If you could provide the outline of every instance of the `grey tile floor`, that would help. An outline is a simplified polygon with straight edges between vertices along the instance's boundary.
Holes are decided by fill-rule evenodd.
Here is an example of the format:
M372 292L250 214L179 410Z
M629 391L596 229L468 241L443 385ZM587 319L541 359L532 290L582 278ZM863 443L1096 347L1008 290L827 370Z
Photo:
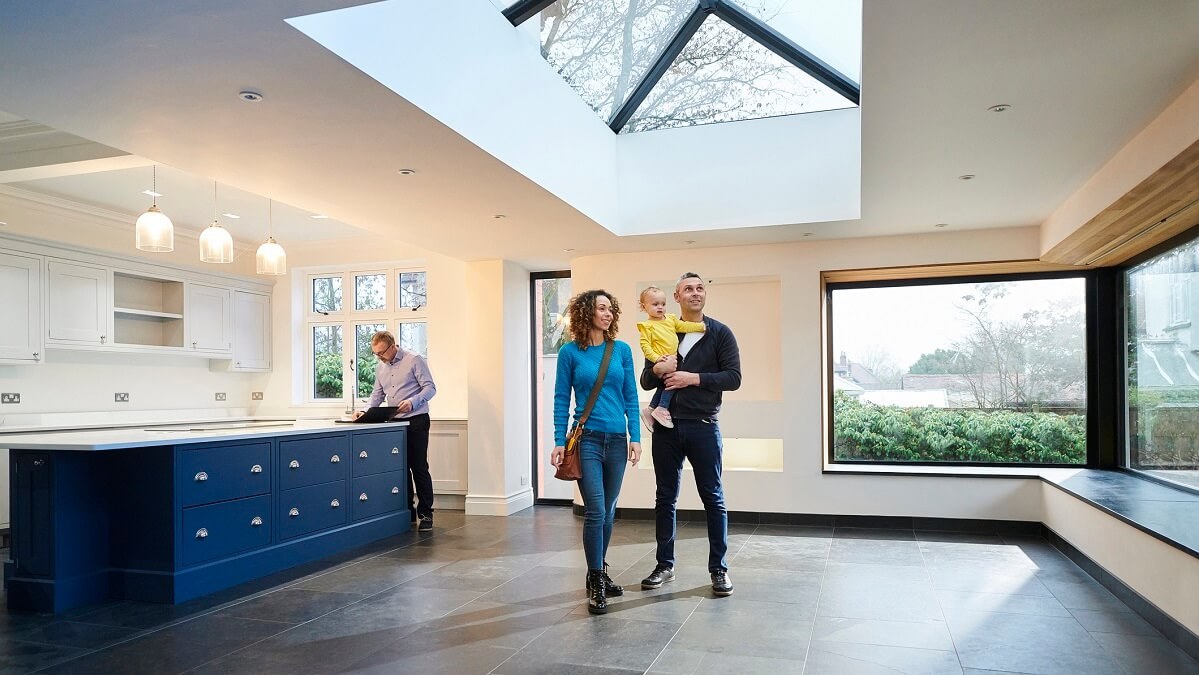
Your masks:
M1198 665L1042 539L892 530L734 525L729 529L733 597L714 598L706 570L707 541L702 523L680 525L676 582L647 593L637 583L654 565L653 524L645 521L618 521L608 557L614 578L629 590L601 617L586 612L580 521L566 508L540 507L504 519L439 512L433 534L406 534L348 558L309 566L259 583L174 607L118 602L52 616L0 612L0 672L95 673L454 673L732 673L807 674L941 673L995 675L1006 673L1120 674L1199 673Z

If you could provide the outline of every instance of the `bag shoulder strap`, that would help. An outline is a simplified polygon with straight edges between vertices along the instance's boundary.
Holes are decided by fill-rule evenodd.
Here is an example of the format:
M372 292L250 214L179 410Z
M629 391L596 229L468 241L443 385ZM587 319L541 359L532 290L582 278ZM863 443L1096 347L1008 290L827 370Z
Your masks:
M605 379L613 349L614 341L610 340L606 342L604 355L603 355L596 381L590 393L581 416L576 424L583 426L587 421L602 388Z

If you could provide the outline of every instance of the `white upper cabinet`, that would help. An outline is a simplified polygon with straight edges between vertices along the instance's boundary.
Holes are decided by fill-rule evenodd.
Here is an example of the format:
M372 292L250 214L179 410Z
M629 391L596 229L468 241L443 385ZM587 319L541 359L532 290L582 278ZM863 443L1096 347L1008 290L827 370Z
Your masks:
M43 259L39 257L0 253L0 289L4 289L5 319L0 322L0 363L18 364L42 362L44 350L42 327L43 312L42 297L42 271Z
M48 343L104 345L109 343L110 297L109 283L110 271L104 268L50 259L47 263Z
M232 353L233 317L232 289L193 283L187 285L187 304L185 321L188 335L186 346L196 351Z
M234 311L233 358L232 371L263 371L271 369L271 305L269 296L261 294L235 290L233 294Z

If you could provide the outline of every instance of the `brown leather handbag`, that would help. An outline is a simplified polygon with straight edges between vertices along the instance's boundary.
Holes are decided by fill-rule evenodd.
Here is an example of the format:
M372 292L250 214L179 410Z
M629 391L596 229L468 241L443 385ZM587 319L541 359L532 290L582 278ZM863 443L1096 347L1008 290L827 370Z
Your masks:
M585 425L597 399L604 382L612 353L614 342L609 340L606 344L597 377L580 417L569 433L565 441L563 458L556 471L555 478L566 481L576 481L582 478L580 454L581 443Z

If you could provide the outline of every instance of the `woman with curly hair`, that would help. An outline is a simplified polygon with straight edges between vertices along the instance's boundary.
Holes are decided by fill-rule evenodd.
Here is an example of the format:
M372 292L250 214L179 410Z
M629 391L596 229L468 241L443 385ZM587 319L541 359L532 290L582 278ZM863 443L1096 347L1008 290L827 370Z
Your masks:
M555 446L550 462L557 467L563 460L571 395L573 389L575 404L573 417L577 421L597 380L607 341L614 343L609 365L596 401L585 426L580 447L581 478L578 485L584 502L583 542L588 568L586 585L590 612L598 615L607 611L606 597L623 595L623 589L612 582L604 559L611 538L616 504L624 474L626 460L636 467L641 453L635 368L630 345L616 339L621 306L614 297L602 290L591 290L576 295L569 304L569 320L572 340L559 349L554 401Z

